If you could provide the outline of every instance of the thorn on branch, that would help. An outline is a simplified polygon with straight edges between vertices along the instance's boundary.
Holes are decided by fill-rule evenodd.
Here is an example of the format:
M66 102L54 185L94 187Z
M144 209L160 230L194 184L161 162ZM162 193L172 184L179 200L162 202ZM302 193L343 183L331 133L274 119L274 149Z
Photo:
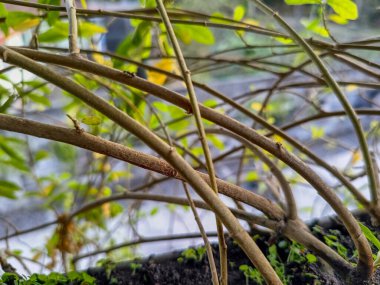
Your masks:
M84 131L84 129L80 127L80 123L77 121L79 120L77 120L68 114L65 115L72 121L76 131L78 134L82 134Z

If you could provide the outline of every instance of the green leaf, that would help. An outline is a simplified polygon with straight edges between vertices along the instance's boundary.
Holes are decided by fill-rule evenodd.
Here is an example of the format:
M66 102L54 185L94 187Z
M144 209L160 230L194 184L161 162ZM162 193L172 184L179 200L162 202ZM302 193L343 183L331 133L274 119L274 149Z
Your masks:
M314 254L308 253L307 252L306 257L308 261L308 263L315 263L317 262L317 258Z
M136 28L135 32L132 35L128 35L121 43L117 48L116 53L122 55L133 58L136 60L145 58L150 55L150 49L145 48L151 46L151 33L152 23L145 21L141 21ZM119 68L124 64L119 61L115 61L115 67Z
M62 41L68 39L68 33L69 25L67 22L57 21L51 28L44 32L40 34L38 38L40 42L52 43ZM100 34L108 31L103 27L90 22L80 22L78 28L80 37L87 38L94 36L96 34Z
M335 14L332 14L328 16L328 19L333 22L340 25L344 25L349 23L349 21L345 18L344 18L339 15Z
M6 18L8 14L8 12L4 4L2 3L0 3L0 18ZM9 29L7 24L5 23L7 22L4 22L0 23L0 28L4 33L7 36L9 33Z
M296 5L313 4L321 4L322 2L322 0L285 0L285 3L289 5Z
M7 15L6 20L6 24L10 27L11 27L15 30L24 30L32 27L37 25L39 22L39 17L34 14L28 12L18 11L9 11Z
M0 149L6 153L9 157L15 160L22 161L23 161L22 155L21 157L11 146L10 146L6 143L6 139L5 138L1 138L0 143Z
M68 24L60 21L59 22L57 21L51 28L44 32L40 34L39 34L38 38L39 42L44 43L52 43L62 41L67 39L68 35Z
M79 29L79 35L82 37L88 38L94 36L95 34L99 34L106 33L107 31L107 29L105 27L97 25L93 23L89 22L80 22L78 29Z
M246 11L245 10L244 6L240 5L238 5L234 10L233 19L237 21L241 21L242 20L244 16Z
M81 122L87 125L99 125L101 122L102 121L100 117L93 115L91 116L85 116L85 117L81 119Z
M374 265L375 268L378 268L380 265L380 251L378 251L376 258L373 265Z
M325 133L324 129L323 127L319 127L313 126L311 127L312 139L319 139L323 137Z
M49 157L49 152L45 150L40 150L36 152L34 158L37 161L43 160L44 159L48 157Z
M324 37L328 37L329 35L328 31L321 25L320 26L320 21L319 19L309 20L305 19L301 19L301 24L306 27L306 29L313 32L314 33Z
M44 96L38 95L39 94L30 93L26 96L35 103L43 105L47 107L50 107L51 105L51 103L49 99Z
M4 105L1 105L0 109L0 113L5 113L8 108L10 107L17 97L18 96L12 95L6 100L7 101L2 104Z
M156 101L151 104L158 110L165 113L169 111L168 104L164 103L160 101Z
M350 20L356 20L358 17L358 9L356 3L350 0L327 0L327 4L340 16L343 18Z
M54 25L54 24L59 18L59 11L48 11L47 14L47 22L49 25L50 26ZM39 0L38 2L42 4L45 4L59 6L61 5L61 0Z
M18 185L12 182L4 180L0 180L0 196L5 197L11 199L16 199L17 197L15 194L15 192L19 190L20 188Z
M207 137L207 139L211 142L213 146L219 150L224 150L225 147L223 142L218 136L210 134L208 134Z
M370 229L360 222L358 222L360 227L364 234L367 239L380 251L380 242L379 240Z
M193 26L176 24L175 26L174 24L174 30L177 36L182 42L186 44L190 44L193 41L197 42L201 44L210 45L214 44L215 41L214 36L210 29L206 27L198 26Z
M257 172L255 171L251 171L247 173L246 178L247 181L255 181L259 180L259 176Z

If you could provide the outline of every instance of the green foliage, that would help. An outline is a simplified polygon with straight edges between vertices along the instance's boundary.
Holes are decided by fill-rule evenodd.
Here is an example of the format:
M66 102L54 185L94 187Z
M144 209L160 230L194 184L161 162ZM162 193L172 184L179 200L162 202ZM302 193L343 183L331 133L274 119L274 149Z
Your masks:
M181 256L176 260L180 263L184 261L185 260L191 260L198 261L198 262L202 260L206 252L206 248L204 247L200 247L196 248L189 248L185 250L181 253Z
M245 264L239 266L239 270L243 273L246 279L246 285L250 284L249 283L249 280L251 280L261 285L262 284L265 282L259 271L255 268L253 268L250 266Z
M131 264L129 265L132 271L132 275L135 275L137 270L141 268L142 266L142 264L131 262L133 263L129 263Z
M176 24L175 26L174 24L174 30L177 36L183 43L188 44L192 43L192 41L194 41L201 44L209 45L213 45L215 42L215 40L212 32L209 28L205 27L197 26L192 26Z
M71 285L92 285L96 284L96 279L84 272L70 272L66 275L58 273L53 272L47 275L41 274L34 274L27 278L23 278L13 273L4 273L0 279L1 285L66 285L64 284Z
M0 196L5 197L11 199L17 199L16 192L21 189L20 188L18 185L12 182L4 180L0 180Z
M68 36L68 30L69 24L66 22L58 21L54 21L51 27L43 33L39 34L38 38L39 42L44 43L54 43L66 40ZM83 38L89 38L95 35L99 34L106 33L107 30L103 27L90 22L86 22L80 21L78 28L79 32Z

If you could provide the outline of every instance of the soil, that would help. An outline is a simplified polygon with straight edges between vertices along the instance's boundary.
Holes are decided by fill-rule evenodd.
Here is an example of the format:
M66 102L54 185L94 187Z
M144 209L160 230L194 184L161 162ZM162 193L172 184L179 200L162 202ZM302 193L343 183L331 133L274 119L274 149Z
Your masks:
M87 273L96 278L98 284L124 284L128 285L147 284L157 285L166 284L200 285L211 284L211 275L206 255L199 254L196 249L188 249L184 251L178 251L163 255L153 256L146 259L122 263L112 266L88 269ZM274 241L268 234L253 234L253 238L264 253L274 259L271 263L277 265L277 272L281 271L284 284L302 285L307 284L345 285L342 279L332 273L320 259L316 260L310 252L299 246L294 246L290 240L282 237L278 238ZM315 236L326 243L326 237L331 241L331 246L351 262L356 262L356 255L352 241L340 221L335 216L317 221L313 221L309 223L310 228ZM228 238L229 284L238 285L244 285L265 284L265 282L246 276L243 270L252 265L242 250L232 240ZM358 213L357 218L374 232L380 233L380 228L372 227L368 215ZM371 284L380 284L380 269L375 274ZM213 245L214 257L218 264L218 245ZM377 248L373 248L373 252L377 252ZM357 284L365 284L361 282Z

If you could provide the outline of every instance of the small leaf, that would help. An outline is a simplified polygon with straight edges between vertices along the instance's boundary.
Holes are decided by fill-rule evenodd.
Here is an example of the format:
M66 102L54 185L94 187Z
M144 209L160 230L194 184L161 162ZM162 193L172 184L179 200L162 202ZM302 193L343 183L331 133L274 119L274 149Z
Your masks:
M28 12L18 11L9 11L7 15L6 20L6 24L10 27L17 31L22 31L30 28L35 26L39 24L40 20L37 16L33 14Z
M353 1L349 0L327 0L327 4L340 16L345 19L352 20L356 20L358 17L358 10L357 6Z
M376 258L373 265L374 265L375 268L378 268L380 265L380 251L378 251Z
M279 42L283 44L293 44L293 40L289 38L277 37L274 38L274 39Z
M346 18L339 16L341 15L335 14L330 14L328 18L332 21L336 23L337 24L344 25L348 23L349 22Z
M163 85L165 82L167 77L168 76L162 73L152 71L148 71L147 74L147 80L159 85ZM162 59L154 64L154 66L161 69L166 71L171 72L175 69L175 62L171 59Z
M319 127L313 126L311 127L312 139L314 139L314 140L322 138L324 135L325 134L324 129L323 127Z
M101 122L101 118L97 116L93 116L95 115L91 116L86 116L83 118L82 118L81 122L87 125L99 125Z
M240 5L238 5L234 10L234 12L233 19L237 21L241 21L243 18L245 14L245 10L244 6Z
M45 105L43 106L50 107L51 105L51 103L49 99L44 96L42 96L32 93L30 93L26 96L34 102L38 104Z
M304 19L303 20L302 18L301 23L306 29L319 35L324 37L328 37L329 35L328 31L321 25L319 19L310 20Z
M167 104L160 101L156 101L152 103L153 107L154 107L158 110L162 112L168 112L169 110L168 106Z
M257 172L255 171L250 171L246 176L246 180L250 182L252 181L256 181L259 180L259 176Z
M360 222L358 222L360 227L363 232L363 233L368 240L380 251L380 242L379 240L370 229Z
M317 258L314 254L308 253L307 252L306 257L308 261L308 263L315 263L317 262Z
M15 194L15 192L19 190L20 188L18 185L12 182L4 180L0 180L0 196L5 197L11 199L16 199L17 197Z
M8 14L8 12L4 4L2 3L0 3L0 18L6 18ZM7 24L5 22L1 22L3 23L0 23L0 28L7 37L9 33L9 28Z
M40 150L36 152L34 158L37 161L43 160L44 159L48 157L49 157L49 152L45 150Z
M212 45L215 41L214 36L212 32L209 28L200 26L186 26L178 24L174 25L174 30L178 38L186 44L189 44L193 41L195 41L202 44L208 45Z
M223 141L217 136L216 135L208 134L207 135L207 139L211 142L213 146L219 150L224 150L225 148Z
M322 2L322 0L285 0L285 3L289 5L296 5L313 4L321 4Z
M107 31L107 29L105 27L97 25L93 23L89 22L80 22L79 27L79 33L81 37L89 38L90 37L96 34L100 34L108 32Z
M361 151L359 150L355 150L352 156L352 159L351 160L353 164L354 164L361 160Z

